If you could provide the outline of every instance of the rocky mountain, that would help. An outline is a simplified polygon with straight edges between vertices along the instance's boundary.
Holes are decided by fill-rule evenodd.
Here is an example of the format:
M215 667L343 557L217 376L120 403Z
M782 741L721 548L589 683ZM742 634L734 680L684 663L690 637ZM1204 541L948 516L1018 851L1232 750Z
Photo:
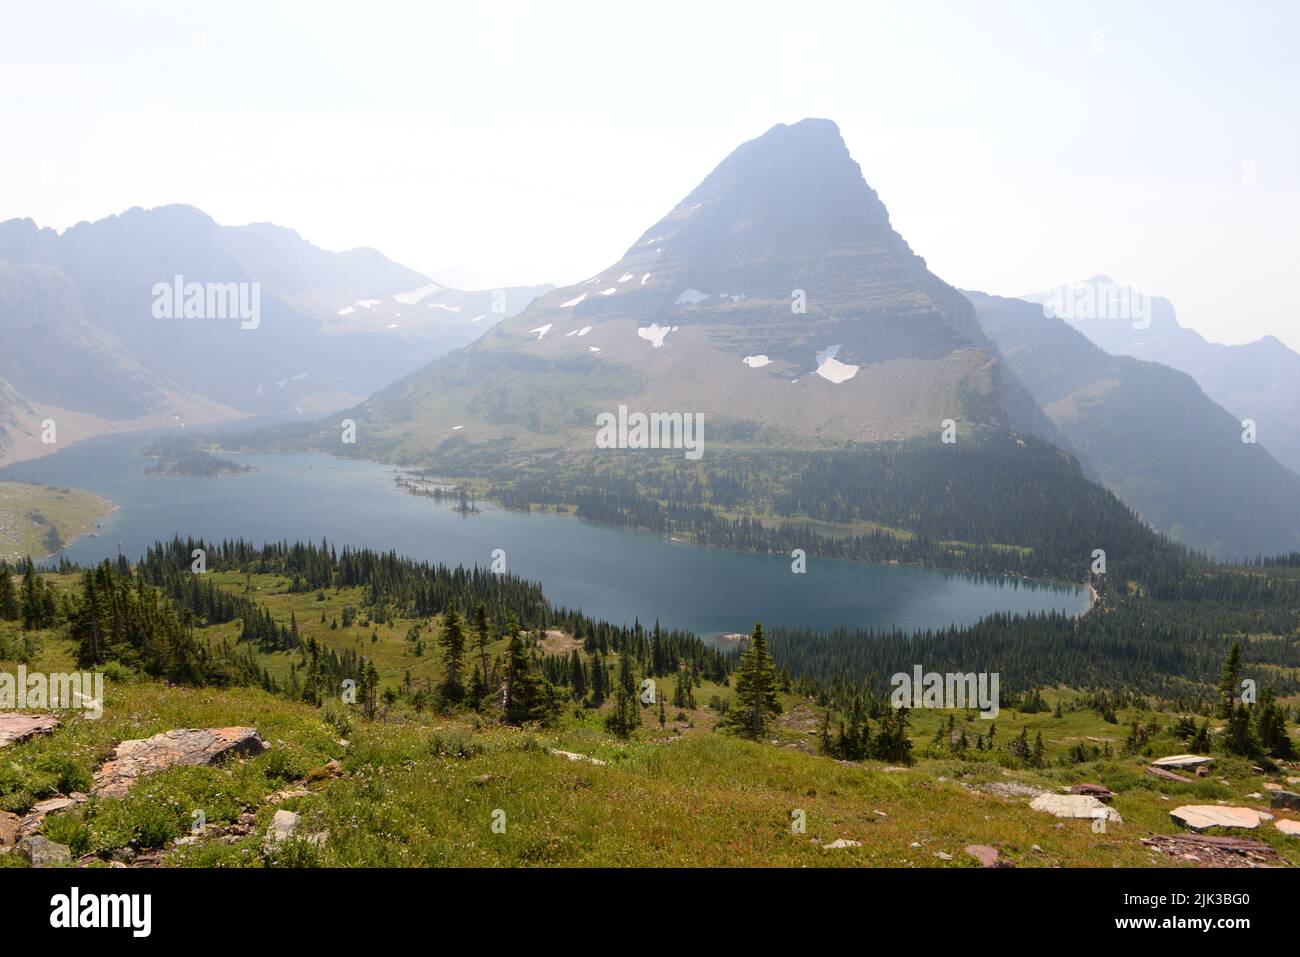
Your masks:
M1077 284L1021 297L1045 304L1108 353L1158 362L1191 375L1209 396L1239 419L1251 418L1257 423L1259 440L1281 463L1300 475L1300 356L1271 335L1240 346L1209 342L1197 332L1180 324L1170 300L1145 294L1101 275Z
M375 396L358 411L378 438L404 455L418 455L447 442L503 442L523 447L592 447L596 416L624 404L634 411L704 414L710 440L822 447L939 435L944 419L955 419L959 430L985 426L1016 429L1061 439L997 356L964 296L932 274L891 225L886 210L830 120L809 119L775 128L736 149L701 184L631 246L621 259L578 284L552 291L469 347L444 357Z
M1223 557L1239 558L1300 549L1300 478L1280 464L1261 443L1245 444L1240 420L1210 398L1190 375L1154 362L1108 354L1056 315L1045 316L1041 304L968 292L981 324L1019 378L1095 475L1156 529L1181 542Z
M171 206L150 210L135 209L58 233L22 219L0 223L0 374L6 385L0 407L0 462L52 450L32 440L32 424L49 414L66 426L59 443L115 429L204 424L246 415L320 412L345 407L445 352L477 338L493 322L519 311L542 289L518 288L473 293L449 289L366 248L337 253L319 249L291 230L267 224L225 227L190 206Z

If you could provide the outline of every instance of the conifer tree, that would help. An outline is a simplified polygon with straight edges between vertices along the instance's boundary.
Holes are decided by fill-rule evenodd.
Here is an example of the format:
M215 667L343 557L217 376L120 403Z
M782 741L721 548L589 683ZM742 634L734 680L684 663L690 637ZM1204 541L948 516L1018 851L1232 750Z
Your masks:
M552 699L549 684L535 670L518 625L512 616L508 623L509 644L506 656L504 718L508 724L521 725L529 721L545 722L549 717L549 705Z
M18 592L12 580L13 571L7 563L0 559L0 620L17 620L20 616L20 609L18 599Z
M1228 655L1223 664L1220 679L1218 685L1218 717L1223 718L1231 718L1235 710L1234 705L1238 695L1240 687L1242 669L1240 644L1234 643Z
M442 698L448 705L455 707L464 700L465 690L462 680L462 663L465 641L461 620L454 604L448 606L444 614L440 642L444 649L445 678L438 690Z
M756 740L763 737L773 718L782 712L776 670L768 650L761 623L756 623L747 649L742 655L736 670L734 683L735 691L734 700L724 720L724 725L741 736Z
M476 637L476 646L478 650L484 683L491 689L492 683L492 670L489 664L488 647L491 641L491 631L485 605L480 601L475 610L474 628Z

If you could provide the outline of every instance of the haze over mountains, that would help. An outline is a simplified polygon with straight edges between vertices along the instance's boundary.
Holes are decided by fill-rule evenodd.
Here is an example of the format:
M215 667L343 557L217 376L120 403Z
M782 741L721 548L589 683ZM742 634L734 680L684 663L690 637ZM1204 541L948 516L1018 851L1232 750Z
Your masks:
M983 326L1026 387L1096 476L1156 529L1185 544L1220 556L1240 558L1292 550L1300 539L1300 478L1280 464L1262 444L1243 443L1241 422L1207 396L1191 376L1160 364L1106 353L1059 317L1045 315L1040 304L968 292Z
M1201 334L1180 324L1171 301L1150 295L1144 303L1151 314L1138 323L1107 317L1105 310L1063 310L1063 318L1109 354L1158 362L1191 375L1210 397L1239 419L1252 418L1257 423L1259 442L1291 470L1300 475L1300 356L1272 335L1239 346L1208 342ZM1101 275L1065 289L1090 293L1092 302L1100 302L1105 294L1133 301L1139 292ZM1058 292L1045 292L1020 297L1032 302L1050 302L1059 297ZM1279 300L1278 319L1296 321L1299 317L1286 315L1284 302Z
M0 424L0 463L46 453L77 439L122 429L205 424L248 415L319 412L351 405L386 383L480 334L483 326L524 307L538 290L519 288L471 293L448 289L368 248L336 253L314 247L291 230L267 224L225 227L190 206L170 206L146 211L138 209L56 233L23 219L0 223ZM173 283L178 275L186 283L259 284L259 320L243 329L238 318L158 318L155 285ZM58 424L58 445L40 443L40 422L50 417Z
M553 291L467 348L450 354L375 395L356 412L384 456L419 462L440 450L590 448L596 414L618 408L705 413L707 441L822 450L889 440L938 440L943 419L957 420L960 435L987 428L1037 435L1076 455L1087 474L1103 482L1158 531L1219 556L1241 557L1300 548L1300 481L1259 445L1242 444L1240 422L1204 394L1191 377L1162 366L1109 355L1036 304L972 294L967 299L934 275L890 225L887 212L829 120L803 120L742 145L617 261L582 283ZM791 307L803 294L806 313Z
M1272 338L1242 347L1215 346L1178 324L1167 301L1151 299L1151 327L1136 332L1130 323L1048 315L1034 302L960 292L936 277L896 230L831 121L810 119L778 126L739 147L614 263L572 287L466 292L449 289L368 249L324 252L289 229L263 224L228 228L186 205L136 210L57 233L21 219L0 224L0 463L53 451L38 441L43 418L58 421L61 444L116 429L206 424L241 416L352 410L367 441L350 452L418 463L450 450L458 455L593 449L597 415L617 409L703 414L706 442L751 449L837 450L884 442L939 442L945 420L955 421L959 442L989 432L1036 436L1067 452L1158 531L1225 558L1300 549L1300 477L1273 458L1300 465L1300 358ZM261 313L255 328L240 328L239 319L158 318L154 287L180 276L185 282L260 283ZM1259 422L1259 445L1241 442L1241 418Z

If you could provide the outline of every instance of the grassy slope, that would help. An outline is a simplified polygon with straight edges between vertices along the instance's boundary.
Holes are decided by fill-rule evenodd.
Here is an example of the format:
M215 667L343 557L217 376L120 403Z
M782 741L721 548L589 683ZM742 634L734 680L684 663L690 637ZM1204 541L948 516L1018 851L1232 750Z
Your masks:
M111 506L98 496L79 490L68 490L27 483L0 482L0 559L14 560L29 556L37 558L58 550L50 547L49 534L52 525L62 544L90 531L95 521L109 511ZM34 515L43 516L43 521L35 519Z
M180 727L252 725L274 746L259 758L225 768L179 769L153 777L122 799L104 800L46 821L44 833L86 851L107 851L134 841L138 847L165 846L188 831L191 810L203 809L210 824L228 823L247 810L259 815L252 835L230 844L207 840L171 849L167 862L179 865L262 865L261 837L274 810L264 799L331 758L340 758L348 776L313 785L311 794L279 805L302 813L304 832L329 829L329 842L320 854L300 845L289 849L292 860L330 865L773 865L973 866L961 850L969 843L992 844L1019 866L1174 866L1184 862L1147 850L1138 840L1151 832L1178 833L1167 812L1182 803L1237 803L1267 807L1244 796L1262 790L1264 778L1242 760L1220 758L1209 778L1187 785L1159 781L1141 771L1149 756L1118 754L1133 711L1121 712L1116 726L1087 710L1025 715L1003 710L996 723L1002 745L1028 726L1030 740L1040 728L1053 763L1076 741L1109 742L1116 757L1088 764L1031 771L1005 770L992 763L922 758L910 769L889 771L877 761L848 766L814 754L818 717L807 704L787 695L786 714L769 742L753 744L712 732L717 714L704 705L712 694L730 692L708 685L694 692L701 706L661 731L654 710L644 711L645 725L630 742L607 735L598 714L571 707L554 728L519 732L468 716L417 715L400 705L386 720L370 722L338 705L319 710L251 689L184 689L133 681L109 684L105 716L98 722L75 718L51 737L7 748L0 760L0 807L16 810L49 792L89 789L89 775L116 741ZM253 576L255 595L286 620L293 609L303 633L374 656L387 684L398 684L408 668L416 682L440 676L432 625L425 623L427 654L416 660L405 637L411 621L334 631L318 623L322 603L330 620L349 601L359 607L360 593L286 595L277 576ZM1028 809L1028 797L1003 797L978 790L981 783L1014 780L1053 789L1079 781L1102 782L1113 789L1124 823L1095 835L1086 820L1063 821ZM72 647L51 633L31 667L56 671L70 667ZM1300 843L1266 824L1253 835L1277 848L1285 861L1300 865ZM912 735L920 752L948 712L915 712ZM1163 735L1148 749L1155 755L1186 751L1185 743ZM552 747L597 757L605 766L567 760L545 750ZM807 812L807 833L791 834L790 814L796 808ZM506 811L506 832L496 835L489 826L495 809ZM987 731L987 722L957 717L970 736ZM841 837L863 846L829 851L821 845ZM289 655L270 658L273 673L287 676ZM672 678L665 678L659 690L670 702Z

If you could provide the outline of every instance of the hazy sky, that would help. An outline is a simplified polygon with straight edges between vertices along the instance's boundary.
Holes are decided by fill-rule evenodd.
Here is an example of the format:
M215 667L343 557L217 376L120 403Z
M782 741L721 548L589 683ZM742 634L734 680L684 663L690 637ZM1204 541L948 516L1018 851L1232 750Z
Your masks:
M189 202L225 224L272 220L331 250L368 245L448 283L572 282L608 265L742 141L807 115L833 118L900 231L937 274L955 285L1013 296L1103 272L1172 299L1182 321L1217 341L1240 342L1271 333L1300 348L1300 66L1295 52L1300 3L1122 3L718 2L379 3L22 3L5 0L0 47L0 219L27 217L59 229L134 207Z

